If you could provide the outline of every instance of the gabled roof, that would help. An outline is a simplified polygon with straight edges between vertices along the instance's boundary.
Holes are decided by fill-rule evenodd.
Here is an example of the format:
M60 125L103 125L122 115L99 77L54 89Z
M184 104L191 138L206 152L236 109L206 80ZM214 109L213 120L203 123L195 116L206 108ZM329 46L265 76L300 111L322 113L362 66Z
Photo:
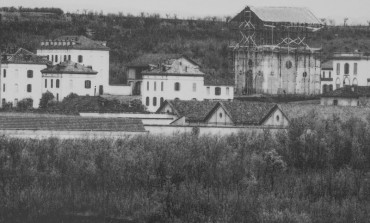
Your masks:
M50 63L47 59L41 56L39 56L29 51L22 48L20 48L12 55L6 57L8 58L4 59L2 57L2 59L1 63L8 64L32 64L45 65Z
M331 60L327 61L321 64L322 71L323 70L333 70L333 62L334 61Z
M199 64L193 60L181 54L145 54L135 59L127 64L127 67L142 67L144 68L149 66L150 65L156 65L160 64L165 63L170 60L175 60L183 57L187 59L194 64L198 66L199 66Z
M214 76L206 75L204 78L204 85L209 86L234 86L235 83L233 78L223 78Z
M145 129L141 120L134 119L118 118L91 118L75 116L41 116L36 115L32 116L14 115L8 116L0 115L0 129L13 130L30 130L73 131L111 131L134 132L144 132Z
M312 24L316 24L318 25L322 23L320 21L309 9L302 7L247 7L232 20L234 20L243 15L245 11L249 11L249 9L256 14L257 17L264 22L279 23L289 23Z
M50 66L42 70L41 69L41 73L47 73L66 74L89 74L93 75L97 74L97 71L95 71L90 67L86 67L78 63L70 61L66 61L62 62L53 66Z
M210 113L210 115L220 106L224 108L224 109L230 117L235 125L261 125L277 107L277 104L270 103L256 102L252 102L233 100L235 101L224 101L220 102L214 107Z
M366 97L370 97L370 86L344 86L344 87L336 89L336 90L328 92L322 95L322 97L329 97L348 98L353 98Z
M53 40L48 40L42 41L40 47L39 45L39 49L70 49L89 50L99 50L106 51L110 50L110 48L106 46L106 42L102 41L98 41L90 39L84 36L76 36L73 35L69 36L62 36L57 38ZM56 42L58 44L53 44Z
M174 100L166 100L157 111L158 112L164 107L168 104L169 104L174 111L175 114L179 117L185 117L187 122L203 122L208 114L211 110L218 102L216 101L196 101Z

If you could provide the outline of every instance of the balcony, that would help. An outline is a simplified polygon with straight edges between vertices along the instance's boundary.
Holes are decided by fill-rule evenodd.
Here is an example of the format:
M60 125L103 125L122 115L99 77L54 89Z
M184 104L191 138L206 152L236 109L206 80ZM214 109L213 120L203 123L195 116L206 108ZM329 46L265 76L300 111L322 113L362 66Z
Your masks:
M333 78L321 78L321 81L329 81L327 82L333 81Z

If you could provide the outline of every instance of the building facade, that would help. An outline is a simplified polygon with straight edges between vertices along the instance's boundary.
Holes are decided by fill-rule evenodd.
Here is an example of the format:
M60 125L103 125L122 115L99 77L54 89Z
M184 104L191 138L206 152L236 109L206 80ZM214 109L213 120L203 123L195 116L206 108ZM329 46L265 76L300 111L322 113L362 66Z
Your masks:
M12 106L16 107L18 102L23 99L32 99L32 106L37 109L42 93L42 77L41 70L45 69L49 63L49 61L43 57L37 55L24 49L20 48L16 53L9 55L3 55L1 63L0 92L1 104L2 108L7 102Z
M323 63L322 62L321 71L321 93L324 94L328 92L333 91L334 87L333 82L333 74L334 76L333 67L333 62L334 61L330 60Z

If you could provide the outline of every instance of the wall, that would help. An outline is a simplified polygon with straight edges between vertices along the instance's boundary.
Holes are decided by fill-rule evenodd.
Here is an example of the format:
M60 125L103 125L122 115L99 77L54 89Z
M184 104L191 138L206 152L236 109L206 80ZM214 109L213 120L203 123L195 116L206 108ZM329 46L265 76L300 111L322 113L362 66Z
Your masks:
M104 90L104 94L115 95L126 95L124 96L132 95L132 87L128 85L107 85Z
M233 125L233 122L226 112L222 106L218 106L218 107L211 115L207 121L206 119L206 123L210 125Z
M204 99L217 100L233 100L234 96L234 87L232 86L214 86L206 85L205 87L204 85L205 91ZM215 93L215 89L216 87L220 87L221 89L221 93L220 95L216 95Z
M321 97L320 105L334 106L334 100L337 100L338 102L337 106L358 106L358 103L359 99L355 98L337 98L325 97Z
M194 126L173 125L167 126L169 125L144 125L145 129L151 134L162 135L172 135L182 133L190 133L196 129L199 129L199 135L211 135L224 136L232 134L237 134L241 132L250 133L263 133L266 129L274 133L281 131L285 131L285 128L278 127L274 128L275 127L257 126L240 127L230 126L216 126L218 127L210 126L200 126L192 127Z
M345 59L334 59L333 62L333 74L332 72L333 81L330 83L333 84L333 88L334 90L338 88L336 83L339 83L339 88L344 86L344 80L348 80L347 84L350 85L356 84L356 79L357 81L357 85L362 86L370 86L370 61L366 59L354 58L349 58ZM349 74L347 75L344 74L344 67L347 62L349 65ZM354 64L357 63L357 74L354 73ZM339 71L337 67L339 63L340 68Z
M55 64L59 63L64 60L64 55L66 55L68 60L68 55L70 55L73 62L78 62L78 56L81 55L83 56L83 62L79 64L86 66L92 66L92 69L98 72L97 77L97 85L103 85L105 89L109 84L109 51L95 50L88 50L66 49L38 49L37 52L38 55L49 56L50 61L52 56L58 55L58 62L52 61L54 65Z
M262 125L269 126L280 126L287 127L289 125L289 121L280 109L276 109L264 122Z
M25 98L33 98L33 107L38 109L38 107L42 92L42 77L41 70L46 68L46 65L26 64L2 64L1 68L0 87L0 91L1 98L0 103L2 103L2 99L4 99L8 102L12 102L14 107L16 104L16 100L20 101ZM27 70L33 70L33 78L27 78ZM31 84L32 92L27 92L27 85ZM6 71L6 76L4 79L4 68ZM4 89L4 83L5 85L5 92Z
M81 139L79 138L93 139L116 138L114 139L125 137L130 137L138 135L148 134L148 132L124 132L102 131L63 131L47 130L49 131L41 130L0 130L0 135L4 135L8 137L19 138L28 138L43 139L51 137L54 137L62 139Z
M164 125L168 125L176 119L177 117L173 115L167 114L154 114L126 113L80 113L80 116L85 117L89 117L110 118L117 118L121 117L122 118L141 119L144 125L145 124L153 124Z
M244 89L248 89L247 94L261 93L272 94L281 94L285 93L290 94L303 94L307 95L320 93L320 77L321 69L320 60L312 53L304 52L306 53L284 52L272 52L271 49L267 49L257 52L251 52L240 50L234 52L235 62L235 69L236 90L237 94L242 94ZM290 67L286 65L289 60L292 66ZM306 71L307 75L303 75Z

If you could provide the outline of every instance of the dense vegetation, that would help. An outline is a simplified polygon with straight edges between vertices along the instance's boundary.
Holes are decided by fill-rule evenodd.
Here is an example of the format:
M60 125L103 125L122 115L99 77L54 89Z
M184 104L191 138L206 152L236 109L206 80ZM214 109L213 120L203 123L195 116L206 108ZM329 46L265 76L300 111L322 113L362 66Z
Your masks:
M287 132L282 132L273 137L269 132L259 135L246 135L242 133L226 137L200 137L194 134L165 137L143 136L113 140L27 140L0 138L0 222L39 222L40 216L48 216L55 222L64 215L94 215L102 219L108 217L127 220L122 222L298 222L368 222L370 205L370 125L355 118L344 122L335 117L325 120L319 120L313 113L304 118L293 120Z
M138 18L131 15L94 13L85 11L79 14L72 13L62 14L59 19L52 18L21 20L4 19L0 24L0 46L3 51L14 51L18 46L34 51L41 40L54 38L63 35L86 35L94 39L106 41L111 50L111 83L125 83L124 67L127 62L144 53L182 53L202 63L204 72L214 75L228 76L228 48L230 41L238 41L240 37L238 31L230 29L226 21L229 18L210 18L181 20L175 17L161 18L155 14L150 15L143 12ZM370 28L366 26L350 27L328 26L316 34L310 42L311 47L323 47L323 59L327 58L332 52L340 50L351 50L358 49L364 51L369 51ZM52 11L58 13L56 9L49 9Z

